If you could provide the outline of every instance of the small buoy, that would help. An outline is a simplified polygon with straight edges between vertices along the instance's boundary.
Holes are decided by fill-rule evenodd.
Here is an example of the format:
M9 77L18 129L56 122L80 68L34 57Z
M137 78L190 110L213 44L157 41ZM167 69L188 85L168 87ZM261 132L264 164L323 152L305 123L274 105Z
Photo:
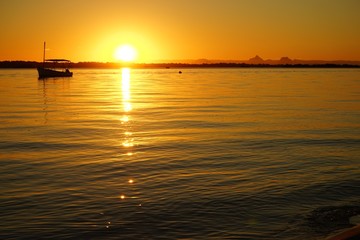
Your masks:
M179 74L182 74L182 71L179 71Z

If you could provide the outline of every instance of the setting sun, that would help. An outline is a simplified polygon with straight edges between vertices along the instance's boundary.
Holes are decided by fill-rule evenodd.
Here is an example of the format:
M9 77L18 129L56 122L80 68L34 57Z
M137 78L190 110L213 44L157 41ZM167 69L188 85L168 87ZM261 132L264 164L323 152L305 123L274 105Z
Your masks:
M116 47L115 53L114 55L117 60L120 60L126 62L134 61L136 59L137 55L137 53L134 47L130 45L122 45L117 48Z

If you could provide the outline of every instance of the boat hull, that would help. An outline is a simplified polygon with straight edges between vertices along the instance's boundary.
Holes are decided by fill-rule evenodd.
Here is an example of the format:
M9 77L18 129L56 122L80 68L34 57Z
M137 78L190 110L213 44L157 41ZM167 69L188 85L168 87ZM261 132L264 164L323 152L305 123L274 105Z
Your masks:
M59 71L51 69L40 67L38 67L37 70L38 70L39 78L43 78L60 77L72 77L73 75L73 73L67 70L68 71Z

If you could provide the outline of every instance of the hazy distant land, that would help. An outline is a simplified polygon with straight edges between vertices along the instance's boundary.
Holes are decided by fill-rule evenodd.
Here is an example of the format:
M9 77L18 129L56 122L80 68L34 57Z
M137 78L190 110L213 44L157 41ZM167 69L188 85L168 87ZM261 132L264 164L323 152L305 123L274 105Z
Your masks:
M336 60L332 61L320 60L307 60L291 59L287 57L283 57L278 60L273 60L269 59L265 60L256 55L256 56L247 60L212 60L204 59L190 60L168 61L153 63L132 63L106 62L82 62L72 63L67 67L76 68L117 68L125 66L135 68L213 68L239 68L244 67L248 68L255 67L274 67L297 68L360 68L360 61L356 61ZM43 66L43 62L31 61L24 61L20 60L18 61L0 61L0 68L35 68L39 66Z

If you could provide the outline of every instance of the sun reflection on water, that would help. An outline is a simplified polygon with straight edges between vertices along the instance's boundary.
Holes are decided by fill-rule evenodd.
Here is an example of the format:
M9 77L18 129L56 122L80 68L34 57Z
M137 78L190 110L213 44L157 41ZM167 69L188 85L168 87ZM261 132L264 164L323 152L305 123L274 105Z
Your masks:
M120 120L121 124L125 125L125 127L124 138L122 142L122 146L127 149L126 155L132 157L133 153L131 149L134 145L134 140L132 137L133 133L129 130L131 129L130 123L130 112L132 111L131 96L131 88L130 69L128 68L122 68L121 77L122 101L123 109L123 113L124 113Z
M125 115L121 118L121 123L123 124L129 122L130 119L129 116Z
M122 95L124 112L129 112L132 110L131 99L130 80L130 69L128 68L123 68L122 71Z
M127 147L133 147L134 145L132 141L134 140L130 139L128 140L126 140L122 143L123 147L129 148Z

